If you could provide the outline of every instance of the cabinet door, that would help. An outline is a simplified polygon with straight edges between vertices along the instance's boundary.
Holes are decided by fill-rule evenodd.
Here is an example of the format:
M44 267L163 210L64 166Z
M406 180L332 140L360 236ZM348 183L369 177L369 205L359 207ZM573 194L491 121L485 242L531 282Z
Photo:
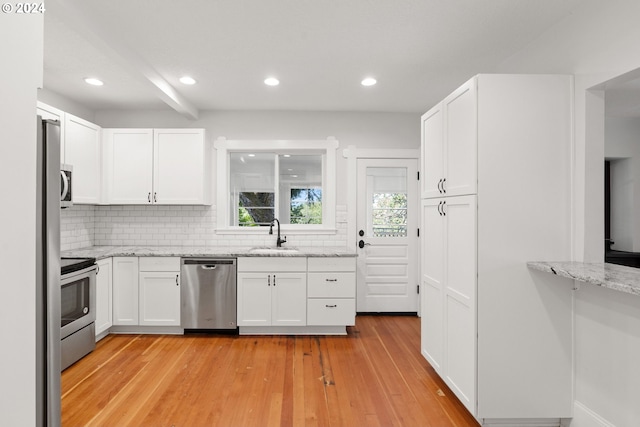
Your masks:
M154 203L163 204L204 204L205 167L206 157L204 134L203 129L154 129L154 182L153 197Z
M443 104L441 102L422 116L421 171L421 198L441 197L443 193L441 186L444 176L444 163L443 159L444 153L444 123Z
M476 401L477 321L476 313L477 299L477 219L476 196L463 196L459 197L446 198L446 203L443 207L445 222L445 267L444 310L445 374L444 379L455 394L473 415L477 414Z
M271 326L271 275L266 273L237 273L237 306L238 326Z
M102 174L101 131L99 126L67 113L65 117L65 163L73 166L73 188L72 193L73 203L98 204L101 200Z
M139 277L138 268L138 257L113 257L113 325L138 325L138 297L139 299L138 284Z
M112 258L97 261L98 269L98 273L96 277L96 311L95 330L96 336L109 329L113 325L112 318Z
M430 199L422 201L422 221L421 232L422 236L421 289L422 306L421 329L421 352L438 373L442 375L442 365L444 354L444 283L445 265L444 240L445 236L444 229L445 223L442 211L443 199Z
M179 272L139 272L139 324L149 326L180 326L180 291Z
M446 196L477 194L477 139L478 131L476 78L473 78L456 90L443 101L444 109L445 136L444 169L444 175L446 180L443 184Z
M277 326L306 326L306 310L307 306L306 295L306 273L273 273L271 283L272 283L271 290L272 294L271 301L272 312L271 315L272 325Z
M153 154L153 129L104 129L104 136L106 164L105 176L107 195L107 202L113 204L152 204Z

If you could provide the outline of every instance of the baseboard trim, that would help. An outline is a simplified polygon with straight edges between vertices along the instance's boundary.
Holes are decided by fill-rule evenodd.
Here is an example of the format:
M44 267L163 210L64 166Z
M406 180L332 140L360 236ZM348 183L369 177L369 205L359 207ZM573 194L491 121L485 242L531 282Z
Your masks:
M548 418L526 419L490 419L486 418L481 420L481 425L484 427L561 427L561 420L558 418Z

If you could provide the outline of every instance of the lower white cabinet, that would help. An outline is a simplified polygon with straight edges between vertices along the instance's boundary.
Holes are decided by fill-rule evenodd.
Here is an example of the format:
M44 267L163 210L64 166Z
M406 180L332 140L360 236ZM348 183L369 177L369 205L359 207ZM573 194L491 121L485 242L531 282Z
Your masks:
M115 257L113 263L114 283L113 287L114 297L114 325L123 326L180 326L180 257Z
M308 289L307 312L307 324L321 326L346 326L355 325L355 321L356 259L350 257L346 258L330 257L309 257L308 262Z
M237 289L237 306L238 326L305 326L307 321L306 316L306 258L280 258L267 257L263 258L238 258Z
M112 308L112 303L113 299L112 288L113 281L112 272L112 258L108 258L97 261L98 269L98 273L96 277L96 310L95 333L97 337L109 329L113 325Z
M113 257L113 326L138 325L138 284L139 276L138 257Z

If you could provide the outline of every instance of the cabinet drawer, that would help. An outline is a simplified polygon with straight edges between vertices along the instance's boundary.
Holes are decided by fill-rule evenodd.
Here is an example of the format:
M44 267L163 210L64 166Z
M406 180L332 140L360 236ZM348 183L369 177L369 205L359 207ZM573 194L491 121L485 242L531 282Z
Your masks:
M143 271L162 272L162 271L179 272L180 270L180 257L139 257L139 271Z
M356 271L356 257L308 257L308 270L311 271L321 272L330 271L343 271L352 272Z
M355 299L307 299L307 325L319 326L320 325L333 326L348 325L355 325Z
M237 259L237 272L244 272L306 272L307 268L307 257L242 257Z
M342 272L338 273L332 272L327 272L323 273L308 273L308 297L335 298L355 298L355 273L351 272Z

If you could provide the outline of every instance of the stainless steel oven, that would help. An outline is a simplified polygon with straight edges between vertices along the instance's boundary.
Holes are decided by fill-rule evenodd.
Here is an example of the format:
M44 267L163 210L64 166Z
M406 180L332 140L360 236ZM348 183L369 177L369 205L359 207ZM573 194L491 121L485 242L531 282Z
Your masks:
M90 352L95 348L95 313L96 301L95 297L96 287L96 274L97 266L93 258L87 259L61 259L61 267L61 360L61 369L63 370Z

